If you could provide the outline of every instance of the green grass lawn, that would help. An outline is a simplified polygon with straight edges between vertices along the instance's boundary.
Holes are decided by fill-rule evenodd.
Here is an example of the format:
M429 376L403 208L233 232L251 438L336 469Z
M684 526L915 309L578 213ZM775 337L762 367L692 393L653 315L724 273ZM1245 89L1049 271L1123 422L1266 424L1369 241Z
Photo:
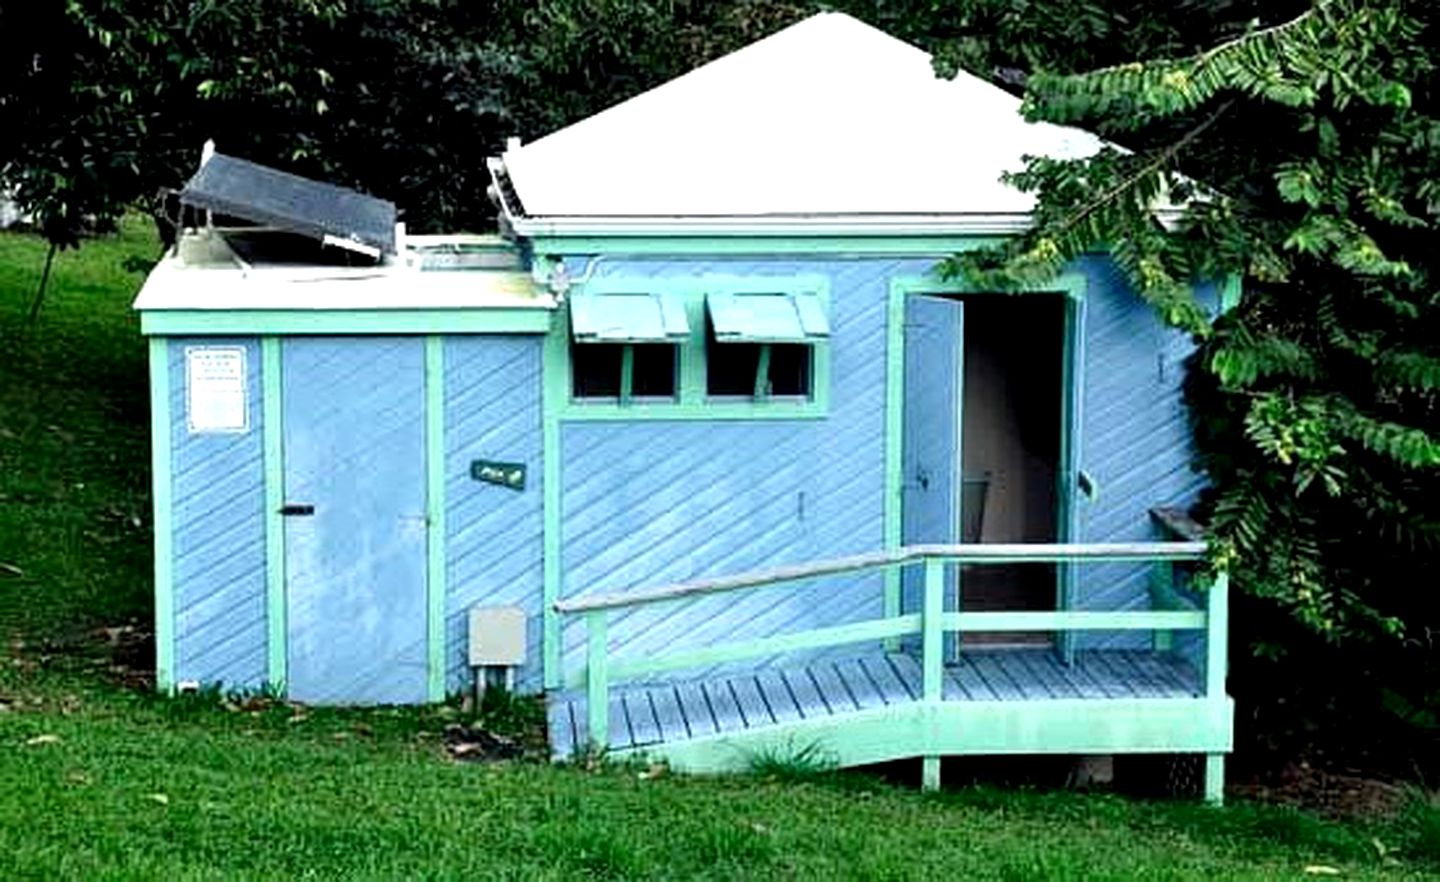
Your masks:
M128 259L153 257L157 248L146 223L136 218L116 236L60 256L41 322L29 329L23 321L45 251L34 238L0 233L0 632L7 637L0 659L0 878L295 878L827 878L1068 879L1323 878L1326 867L1353 879L1422 878L1440 871L1440 813L1418 807L1399 819L1331 821L1292 809L1242 803L1218 811L1187 803L1136 802L1113 796L961 789L930 796L859 775L685 779L634 767L555 766L542 762L456 763L442 747L448 729L464 721L458 709L324 711L199 695L167 700L135 688L113 665L108 641L120 627L148 630L150 577L147 413L144 347L128 306L141 277L123 267ZM499 707L484 722L512 729L535 708Z

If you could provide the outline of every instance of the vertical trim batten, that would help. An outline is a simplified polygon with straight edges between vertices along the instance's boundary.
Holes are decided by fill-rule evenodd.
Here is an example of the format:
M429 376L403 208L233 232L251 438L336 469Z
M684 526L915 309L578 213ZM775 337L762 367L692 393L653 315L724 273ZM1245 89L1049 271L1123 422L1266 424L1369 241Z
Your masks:
M561 506L560 419L567 395L569 381L565 331L568 326L568 307L556 312L551 329L544 342L542 373L542 470L543 552L542 647L544 684L547 689L559 688L562 681L560 629L561 623L554 606L561 594Z
M174 580L173 567L173 487L169 346L168 338L152 337L149 341L150 402L151 410L154 595L154 622L156 665L156 689L167 692L173 689L175 681Z
M426 579L427 698L434 703L445 699L445 608L447 593L446 548L447 531L445 481L445 438L444 337L429 334L425 339L425 366L424 370L426 443L427 555Z
M284 521L280 511L284 503L283 408L282 357L280 338L268 336L261 338L262 408L262 433L265 511L264 519L266 569L267 649L267 680L272 689L284 691L288 673L288 640Z
M887 306L885 432L884 463L883 544L886 549L900 548L902 536L903 450L904 332L905 288L892 280ZM883 609L886 618L898 616L901 611L901 568L890 568L885 572Z

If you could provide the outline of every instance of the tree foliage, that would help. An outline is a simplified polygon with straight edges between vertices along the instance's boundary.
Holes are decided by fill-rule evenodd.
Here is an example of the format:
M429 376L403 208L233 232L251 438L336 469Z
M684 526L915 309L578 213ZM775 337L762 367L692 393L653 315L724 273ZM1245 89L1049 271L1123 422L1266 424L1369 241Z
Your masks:
M947 267L1006 285L1036 282L1086 251L1107 246L1132 286L1169 321L1201 342L1188 387L1204 462L1215 488L1208 506L1217 542L1216 563L1231 570L1236 585L1264 602L1251 608L1266 627L1247 632L1262 654L1298 650L1306 642L1267 611L1276 610L1330 644L1379 644L1372 654L1352 653L1353 668L1374 673L1364 659L1387 658L1390 702L1414 708L1437 695L1415 672L1434 672L1440 608L1433 600L1440 557L1440 260L1433 246L1440 217L1440 115L1435 42L1440 8L1404 0L1318 0L1314 5L1194 53L1107 66L1085 72L1039 71L1028 79L1024 108L1033 119L1088 127L1124 146L1081 160L1033 159L1010 180L1038 198L1037 223L1028 234L991 253L954 259ZM1246 294L1236 308L1219 317L1197 293L1197 280L1243 276Z

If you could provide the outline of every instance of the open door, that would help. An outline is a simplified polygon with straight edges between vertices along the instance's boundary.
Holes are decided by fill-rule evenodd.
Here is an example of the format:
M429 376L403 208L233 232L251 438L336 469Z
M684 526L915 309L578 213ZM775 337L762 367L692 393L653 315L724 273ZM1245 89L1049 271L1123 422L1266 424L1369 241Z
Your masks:
M962 538L961 417L964 368L964 305L957 299L913 295L906 303L905 344L902 543L958 544ZM902 609L916 612L922 605L923 575L919 567L909 567L903 577ZM948 612L956 610L955 580L950 578L945 607ZM959 643L947 634L946 655L953 658Z

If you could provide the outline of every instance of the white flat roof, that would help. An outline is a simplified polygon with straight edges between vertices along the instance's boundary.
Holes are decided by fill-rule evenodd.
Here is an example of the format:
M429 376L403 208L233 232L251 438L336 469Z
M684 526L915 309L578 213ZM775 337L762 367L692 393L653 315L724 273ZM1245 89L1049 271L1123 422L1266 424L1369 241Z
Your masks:
M821 13L618 105L503 155L504 168L528 218L679 218L843 215L898 220L908 216L984 215L992 222L1030 213L1033 198L999 182L1002 172L1022 170L1026 154L1081 158L1099 150L1101 139L1081 130L1023 120L1020 99L964 71L950 81L936 78L929 54L845 14Z
M439 309L554 309L554 298L536 287L529 274L521 271L471 270L446 270L424 271L413 267L388 265L366 268L315 266L263 266L251 267L185 264L179 257L169 255L153 269L132 306L141 311L192 310L238 311L253 310L416 310Z

